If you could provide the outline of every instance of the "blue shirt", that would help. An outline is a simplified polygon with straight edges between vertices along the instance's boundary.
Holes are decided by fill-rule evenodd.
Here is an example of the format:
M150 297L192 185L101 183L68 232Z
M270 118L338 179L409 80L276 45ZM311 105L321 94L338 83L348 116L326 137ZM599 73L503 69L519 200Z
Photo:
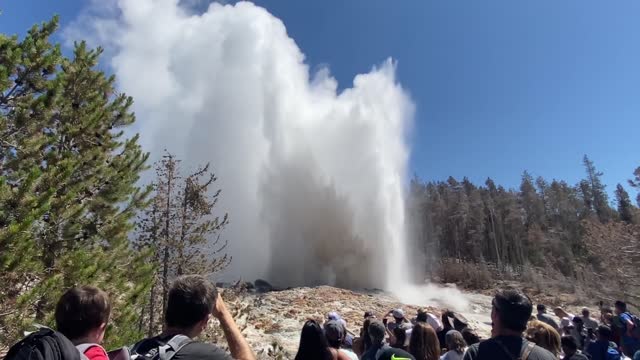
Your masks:
M640 341L640 340L634 337L628 335L628 332L627 327L629 322L633 323L633 320L630 314L625 312L619 315L620 319L623 324L623 327L621 335L622 343L623 346L627 346L633 344L639 343Z

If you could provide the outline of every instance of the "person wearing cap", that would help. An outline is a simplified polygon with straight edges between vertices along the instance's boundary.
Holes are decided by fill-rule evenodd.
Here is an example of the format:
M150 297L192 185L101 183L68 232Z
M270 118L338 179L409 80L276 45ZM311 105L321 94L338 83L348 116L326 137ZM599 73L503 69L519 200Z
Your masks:
M537 313L536 318L540 321L545 323L551 326L557 331L561 330L560 329L557 322L549 315L547 314L546 307L544 304L538 304L537 307Z
M374 319L372 319L368 327L368 332L372 346L365 352L361 358L361 360L416 360L413 356L404 350L391 347L385 343L385 337L387 329L382 321Z
M347 329L347 325L346 320L343 319L337 312L333 311L327 314L327 321L337 321L341 323L344 327L345 331L345 335L344 339L343 344L348 346L348 348L352 348L354 339L352 334L349 333Z
M324 333L328 343L331 348L335 349L338 353L343 354L351 360L358 360L357 355L351 351L342 348L344 344L346 337L346 329L341 321L337 320L328 320L324 325Z
M397 327L409 322L405 317L405 314L403 310L399 308L391 311L385 316L385 318L390 315L394 318L395 322L389 323L387 323L387 329L389 330L390 334L393 334L394 329Z
M586 308L583 308L581 312L582 314L581 318L583 322L585 328L594 330L598 328L598 322L594 319L590 317L590 313L589 309L585 307Z

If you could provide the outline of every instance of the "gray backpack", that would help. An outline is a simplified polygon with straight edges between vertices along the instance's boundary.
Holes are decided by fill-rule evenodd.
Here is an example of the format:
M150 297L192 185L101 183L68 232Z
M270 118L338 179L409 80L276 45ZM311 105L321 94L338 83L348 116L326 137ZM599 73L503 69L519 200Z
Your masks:
M171 360L180 349L192 342L190 338L184 335L175 335L164 345L159 345L157 338L152 338L143 340L134 345L128 352L128 359L123 358L117 360ZM140 350L145 348L150 349L141 354ZM110 360L116 360L111 355L110 353Z

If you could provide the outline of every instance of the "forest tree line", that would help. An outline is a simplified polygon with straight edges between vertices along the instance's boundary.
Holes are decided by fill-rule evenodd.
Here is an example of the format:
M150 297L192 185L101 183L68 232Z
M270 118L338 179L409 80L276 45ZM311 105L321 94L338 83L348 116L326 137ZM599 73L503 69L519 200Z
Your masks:
M540 269L547 273L557 272L568 278L579 278L587 265L594 272L601 273L611 267L621 267L626 258L632 259L638 256L637 242L640 219L640 194L633 201L622 183L617 184L612 202L602 181L602 173L598 171L594 163L585 155L583 159L585 177L575 185L561 180L549 181L541 177L535 178L525 170L518 189L507 189L488 178L483 185L477 185L465 178L460 181L450 177L446 181L424 182L416 178L411 181L408 210L415 245L420 251L420 262L428 273L434 272L441 263L448 260L489 265L499 273L531 267ZM594 238L596 230L611 231L611 248L599 254L595 247L597 242ZM640 190L640 166L625 182L636 191ZM627 247L626 253L612 246L621 238L627 239L620 246ZM622 230L625 234L616 233Z

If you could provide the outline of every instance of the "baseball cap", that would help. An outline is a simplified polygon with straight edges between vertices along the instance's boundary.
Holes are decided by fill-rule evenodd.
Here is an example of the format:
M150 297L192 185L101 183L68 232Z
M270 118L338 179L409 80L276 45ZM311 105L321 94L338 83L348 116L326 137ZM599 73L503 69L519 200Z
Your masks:
M405 316L404 311L401 309L396 309L392 311L392 315L393 317L398 319L400 318L404 318Z
M339 320L341 319L340 315L336 312L335 311L333 312L329 312L327 315L327 319L330 320Z
M369 334L372 339L375 339L384 340L386 333L385 325L384 325L382 321L378 320L373 320L370 324L368 330Z
M380 350L378 355L376 353L376 359L381 360L415 360L415 357L406 351L398 348L387 347Z
M340 321L334 320L330 320L324 324L324 329L325 335L327 339L330 343L333 342L342 342L345 337L345 330L343 325Z

